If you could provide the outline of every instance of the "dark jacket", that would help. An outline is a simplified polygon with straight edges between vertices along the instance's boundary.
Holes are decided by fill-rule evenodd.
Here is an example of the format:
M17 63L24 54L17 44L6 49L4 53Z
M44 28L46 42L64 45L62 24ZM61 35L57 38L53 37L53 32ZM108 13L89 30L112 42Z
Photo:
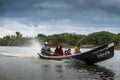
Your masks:
M45 46L43 48L42 46L41 53L44 55L50 56L51 51L52 52L49 47Z

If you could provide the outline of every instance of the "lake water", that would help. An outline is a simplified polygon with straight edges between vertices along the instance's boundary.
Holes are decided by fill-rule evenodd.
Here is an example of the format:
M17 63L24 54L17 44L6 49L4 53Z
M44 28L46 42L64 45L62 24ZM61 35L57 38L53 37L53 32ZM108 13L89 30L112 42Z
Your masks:
M88 65L83 63L79 61L74 60L72 59L59 61L47 60L39 59L37 52L39 52L41 47L37 45L38 46L28 47L5 47L1 46L0 49L0 80L120 80L120 50L115 50L115 54L114 57L110 59L103 62L97 63L94 65ZM81 49L82 53L83 52L91 49ZM52 50L54 50L53 48Z

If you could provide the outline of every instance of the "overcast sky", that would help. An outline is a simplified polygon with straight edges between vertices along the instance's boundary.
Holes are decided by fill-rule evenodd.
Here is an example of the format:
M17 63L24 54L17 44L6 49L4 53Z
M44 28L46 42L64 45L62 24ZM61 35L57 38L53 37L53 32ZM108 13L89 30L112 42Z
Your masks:
M25 36L35 36L39 33L45 34L46 35L50 35L55 33L59 34L64 32L71 33L83 34L87 34L100 31L108 31L114 33L120 33L120 0L0 0L0 37L2 37L6 35L14 35L17 30Z

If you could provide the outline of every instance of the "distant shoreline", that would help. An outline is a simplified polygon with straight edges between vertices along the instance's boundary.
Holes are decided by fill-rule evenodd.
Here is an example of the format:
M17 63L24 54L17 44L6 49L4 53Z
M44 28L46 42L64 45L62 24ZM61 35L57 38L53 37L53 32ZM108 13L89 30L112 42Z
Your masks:
M0 46L7 47L30 47L32 45L0 45ZM92 49L98 47L100 46L90 45L81 45L81 48L90 48ZM64 48L74 48L76 46L63 45ZM115 46L115 50L120 50L120 47ZM49 46L52 48L56 48L56 46Z
M30 47L30 45L26 45L22 46L14 45L15 46L11 45L6 45L8 46L4 45L0 45L2 47ZM98 47L100 46L88 45L82 45L81 48L90 48L92 49ZM63 46L63 48L74 48L76 46ZM119 48L115 46L115 50L120 50L120 48ZM56 46L50 46L50 48L56 48Z

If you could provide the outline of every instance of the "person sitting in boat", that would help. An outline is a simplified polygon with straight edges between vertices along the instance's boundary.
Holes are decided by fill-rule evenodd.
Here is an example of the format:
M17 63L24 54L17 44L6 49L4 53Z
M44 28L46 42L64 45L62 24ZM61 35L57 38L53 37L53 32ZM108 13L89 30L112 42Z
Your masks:
M58 44L56 47L55 51L53 56L63 56L63 54L62 45Z
M67 56L67 50L65 50L63 54L63 56Z
M45 42L44 45L45 46L41 48L41 54L45 55L50 56L52 51L51 50L48 46L48 42Z
M64 55L65 56L71 55L71 49L70 48L67 50L65 50Z
M74 54L81 53L80 49L81 45L80 44L76 44L78 45L74 48Z

